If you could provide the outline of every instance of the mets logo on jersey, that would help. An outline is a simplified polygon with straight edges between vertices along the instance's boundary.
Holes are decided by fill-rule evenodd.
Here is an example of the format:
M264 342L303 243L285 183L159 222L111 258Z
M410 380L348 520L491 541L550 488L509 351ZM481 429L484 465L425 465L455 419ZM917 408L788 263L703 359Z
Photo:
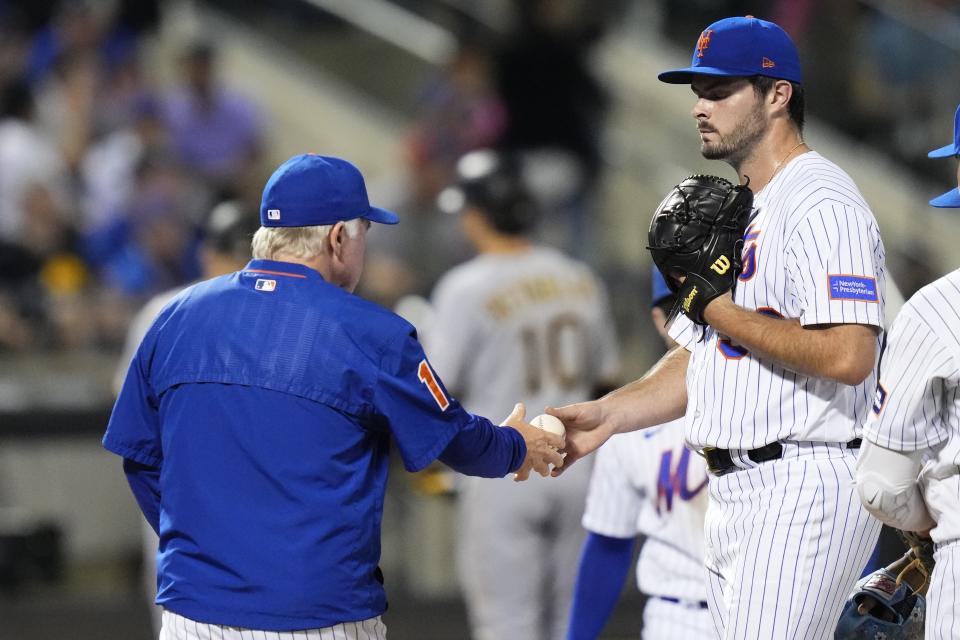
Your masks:
M702 32L699 38L696 46L697 52L697 57L700 58L704 57L704 52L708 47L710 43L712 36L712 31L714 31L709 29Z
M757 240L760 234L760 230L756 228L754 224L750 224L745 230L744 239L744 250L742 254L742 270L738 278L741 281L748 281L753 278L757 271Z
M707 479L705 471L702 482L692 488L689 485L689 467L691 451L684 446L676 467L673 468L673 450L666 450L662 453L657 485L657 494L655 506L658 515L672 510L674 497L684 501L689 501L695 498L707 485Z

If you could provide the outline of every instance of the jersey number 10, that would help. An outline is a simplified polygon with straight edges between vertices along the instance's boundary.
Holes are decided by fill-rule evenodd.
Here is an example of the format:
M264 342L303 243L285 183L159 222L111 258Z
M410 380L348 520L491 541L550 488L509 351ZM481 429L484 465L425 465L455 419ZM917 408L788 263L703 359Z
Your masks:
M525 327L520 330L523 349L526 391L531 394L541 392L545 382L554 384L564 390L569 390L584 382L587 367L588 351L585 328L580 318L571 314L563 314L554 318L544 327Z

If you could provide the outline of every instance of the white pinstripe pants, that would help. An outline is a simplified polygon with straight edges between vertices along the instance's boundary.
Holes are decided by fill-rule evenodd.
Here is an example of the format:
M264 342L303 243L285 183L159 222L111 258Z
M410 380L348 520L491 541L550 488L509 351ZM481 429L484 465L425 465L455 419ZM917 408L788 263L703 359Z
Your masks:
M379 616L362 621L341 623L331 627L283 632L255 630L196 622L165 609L162 614L162 626L158 640L386 640L386 627Z
M725 640L762 638L766 640L831 640L842 606L875 546L881 525L863 509L854 487L855 453L840 445L784 444L784 458L709 479L710 502L706 517L706 565L708 572L708 601L718 637Z
M934 555L936 564L933 571L930 587L927 594L927 606L925 626L925 640L950 640L960 637L960 617L957 612L958 594L957 586L960 581L960 541L953 541L938 548Z

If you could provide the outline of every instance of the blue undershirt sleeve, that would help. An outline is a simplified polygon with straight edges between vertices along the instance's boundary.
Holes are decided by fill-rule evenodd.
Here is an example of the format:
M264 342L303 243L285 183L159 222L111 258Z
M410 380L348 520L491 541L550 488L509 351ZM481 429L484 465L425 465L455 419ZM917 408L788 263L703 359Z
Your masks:
M124 457L123 467L128 483L144 516L155 532L159 535L160 489L160 468L149 466Z
M577 577L575 583L568 627L567 640L595 640L599 636L615 607L625 580L629 572L636 538L614 538L590 532L582 548Z
M473 415L471 421L458 432L439 456L439 460L456 471L467 475L492 478L501 477L519 468L526 455L526 445L520 433L513 428L495 426L488 419Z

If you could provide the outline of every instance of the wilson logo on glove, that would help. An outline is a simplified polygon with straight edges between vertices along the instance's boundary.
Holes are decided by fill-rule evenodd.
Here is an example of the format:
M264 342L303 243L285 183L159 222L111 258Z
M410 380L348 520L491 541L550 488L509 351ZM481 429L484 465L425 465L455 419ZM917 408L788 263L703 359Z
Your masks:
M711 265L711 269L719 275L723 275L730 269L731 265L731 260L726 256L722 255L717 258L717 260Z
M706 325L703 315L704 308L718 296L734 291L738 277L743 267L742 252L747 224L752 209L753 195L747 185L735 185L717 176L697 175L684 180L670 191L654 213L648 233L648 248L655 263L678 299L667 318L668 322L679 313L683 313L698 325Z

